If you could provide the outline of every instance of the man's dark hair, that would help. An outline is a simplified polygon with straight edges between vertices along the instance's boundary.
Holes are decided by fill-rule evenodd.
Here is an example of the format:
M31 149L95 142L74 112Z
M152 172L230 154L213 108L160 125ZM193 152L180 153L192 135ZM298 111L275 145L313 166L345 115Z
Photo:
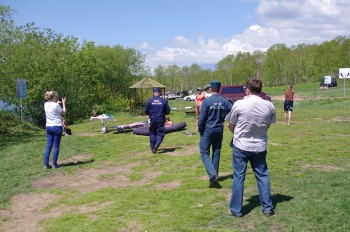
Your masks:
M260 80L256 79L250 79L252 80L248 80L246 84L246 87L253 93L259 94L261 92L262 88L262 82Z

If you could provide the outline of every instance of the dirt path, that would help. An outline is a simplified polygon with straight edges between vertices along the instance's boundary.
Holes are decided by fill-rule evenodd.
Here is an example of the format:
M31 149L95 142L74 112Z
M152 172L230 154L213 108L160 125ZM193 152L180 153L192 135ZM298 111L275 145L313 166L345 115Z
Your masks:
M321 99L320 97L316 97L304 98L297 94L294 95L294 100L295 102L299 101L308 100L312 100ZM285 100L285 96L284 95L281 95L277 96L272 96L271 99L274 100L283 101Z
M11 201L11 208L7 210L0 210L0 231L13 232L27 232L42 231L42 228L38 222L58 217L67 212L74 211L80 213L91 213L92 217L94 212L98 211L109 205L110 203L99 204L95 203L81 206L56 206L50 211L50 206L59 200L59 195L49 193L54 189L74 190L83 193L91 192L108 187L121 188L132 186L149 184L153 178L160 176L164 172L146 171L143 179L131 182L128 177L130 172L133 167L140 165L141 160L139 163L132 163L124 165L119 165L115 163L108 162L101 164L99 168L85 168L77 169L75 173L71 175L67 175L57 174L53 176L45 177L37 180L32 183L33 187L39 190L40 193L24 194L14 196ZM185 146L180 149L176 148L168 148L163 150L159 150L163 155L178 156L192 155L198 151L198 146ZM91 154L75 156L61 162L61 164L79 162L89 162L92 158ZM175 188L181 185L181 181L171 181L173 182L159 184L154 187L158 189L170 189ZM138 156L142 154L133 154L133 156ZM58 179L61 181L53 181Z

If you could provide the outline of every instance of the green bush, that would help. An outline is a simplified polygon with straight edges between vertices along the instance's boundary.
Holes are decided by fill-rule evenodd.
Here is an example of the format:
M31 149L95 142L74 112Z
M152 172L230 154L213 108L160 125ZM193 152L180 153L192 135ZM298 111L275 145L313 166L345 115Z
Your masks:
M101 105L99 105L97 104L93 106L91 111L93 116L95 116L107 113L116 112L128 112L130 108L129 105L130 105L130 101L128 98L122 97L118 97L115 99L113 99L113 103L109 102L104 103Z
M21 122L21 120L14 114L10 112L2 110L1 112L0 110L0 135L11 134L13 134L19 131L25 130L34 131L39 130L28 122Z
M20 124L20 120L13 114L9 112L5 111L0 111L0 134L8 134L11 130L12 129Z

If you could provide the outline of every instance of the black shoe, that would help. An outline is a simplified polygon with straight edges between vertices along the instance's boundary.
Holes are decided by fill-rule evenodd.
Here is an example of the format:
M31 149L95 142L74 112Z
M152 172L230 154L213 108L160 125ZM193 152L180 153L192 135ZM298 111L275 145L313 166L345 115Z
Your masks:
M217 175L213 176L211 179L210 177L210 181L209 188L213 187L217 182L219 180L219 176Z
M62 166L58 164L55 165L52 165L52 169L60 168Z
M156 154L158 147L154 147L152 150L152 153L155 154Z
M228 215L230 216L237 217L241 217L244 215L240 214L233 214L231 210L231 209L228 210Z
M269 217L275 214L275 211L273 210L271 211L267 211L263 212L264 216Z

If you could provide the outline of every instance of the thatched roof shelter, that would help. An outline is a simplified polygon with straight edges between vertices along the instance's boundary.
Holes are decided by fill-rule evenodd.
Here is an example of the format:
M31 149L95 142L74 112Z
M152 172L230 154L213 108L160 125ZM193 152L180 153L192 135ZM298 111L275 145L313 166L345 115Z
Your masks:
M166 86L165 86L150 78L144 78L138 82L129 87L129 88L131 92L131 98L130 111L135 114L139 113L143 113L143 108L148 99L152 97L153 89L154 88L160 88L163 95L165 92Z

